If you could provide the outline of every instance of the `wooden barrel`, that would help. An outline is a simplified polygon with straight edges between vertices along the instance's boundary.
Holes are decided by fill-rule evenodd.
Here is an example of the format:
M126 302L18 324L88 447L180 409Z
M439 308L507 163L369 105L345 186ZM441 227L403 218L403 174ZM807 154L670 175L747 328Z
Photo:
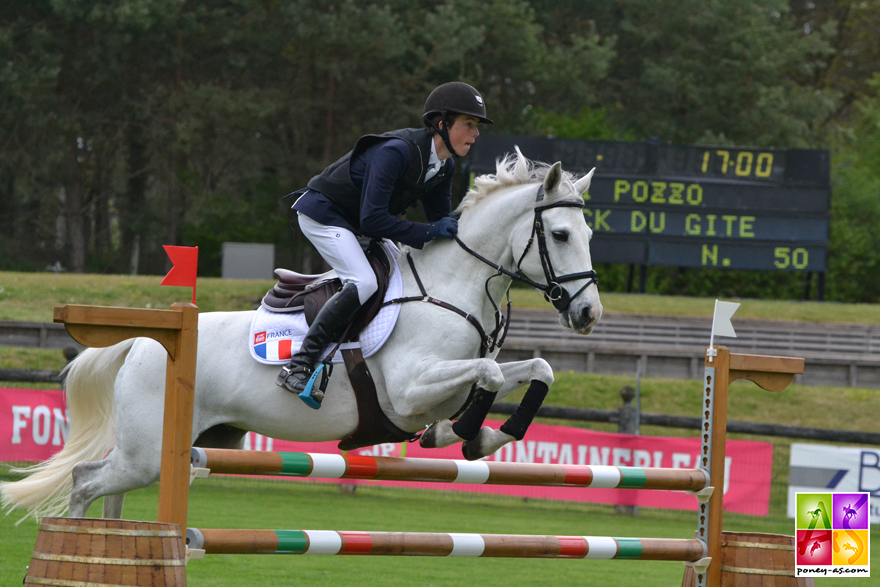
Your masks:
M158 586L181 587L186 585L185 568L185 551L179 525L166 523L80 518L43 518L24 584L30 585L68 587L88 585L115 586Z
M813 578L795 577L795 540L794 536L760 533L748 533L722 532L721 575L721 587L815 587ZM682 587L694 587L696 578L692 568L687 568L684 575Z

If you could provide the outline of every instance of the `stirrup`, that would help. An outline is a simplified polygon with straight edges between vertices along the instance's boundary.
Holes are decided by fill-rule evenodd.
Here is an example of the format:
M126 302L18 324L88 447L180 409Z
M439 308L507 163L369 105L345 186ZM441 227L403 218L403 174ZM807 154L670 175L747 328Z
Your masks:
M298 396L307 406L315 410L320 409L324 394L322 390L318 389L313 391L315 382L319 374L325 367L325 363L321 363L312 373L303 391Z

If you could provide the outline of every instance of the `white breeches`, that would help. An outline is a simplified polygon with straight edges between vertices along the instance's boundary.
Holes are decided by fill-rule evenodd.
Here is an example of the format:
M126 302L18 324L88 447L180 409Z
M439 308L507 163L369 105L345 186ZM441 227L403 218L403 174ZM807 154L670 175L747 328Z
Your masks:
M347 229L322 224L299 212L297 214L300 228L308 239L316 248L324 259L336 272L344 284L353 283L357 286L359 300L362 305L377 291L378 287L374 272L364 252L370 241L368 237L359 237Z

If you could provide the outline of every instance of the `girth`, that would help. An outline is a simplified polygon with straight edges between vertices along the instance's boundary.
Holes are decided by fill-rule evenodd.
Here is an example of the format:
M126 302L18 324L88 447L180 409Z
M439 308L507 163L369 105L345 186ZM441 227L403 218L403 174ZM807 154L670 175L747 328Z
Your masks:
M354 432L339 442L337 447L341 450L350 450L382 443L395 443L415 440L419 434L408 433L402 430L392 423L382 410L378 400L376 388L360 348L342 349L342 353L351 384L355 394L358 410L358 425Z

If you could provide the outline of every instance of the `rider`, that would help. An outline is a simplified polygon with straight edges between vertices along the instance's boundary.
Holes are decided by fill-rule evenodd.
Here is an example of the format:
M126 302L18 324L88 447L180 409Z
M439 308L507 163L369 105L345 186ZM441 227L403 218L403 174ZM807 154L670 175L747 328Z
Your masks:
M423 121L426 128L396 130L380 135L365 135L358 140L354 149L311 179L294 205L302 231L340 278L344 287L330 298L314 319L300 349L282 369L276 381L277 385L298 394L303 392L326 345L339 336L358 310L378 289L376 278L364 252L371 239L387 238L420 249L428 241L438 238L452 238L458 229L456 219L451 217L451 186L455 166L451 155L465 156L479 134L478 122L490 124L482 97L476 89L462 82L450 82L439 86L430 93L424 107ZM397 218L409 207L415 206L420 199L429 224L418 223ZM307 405L318 410L324 393L313 385L310 396L302 397Z

